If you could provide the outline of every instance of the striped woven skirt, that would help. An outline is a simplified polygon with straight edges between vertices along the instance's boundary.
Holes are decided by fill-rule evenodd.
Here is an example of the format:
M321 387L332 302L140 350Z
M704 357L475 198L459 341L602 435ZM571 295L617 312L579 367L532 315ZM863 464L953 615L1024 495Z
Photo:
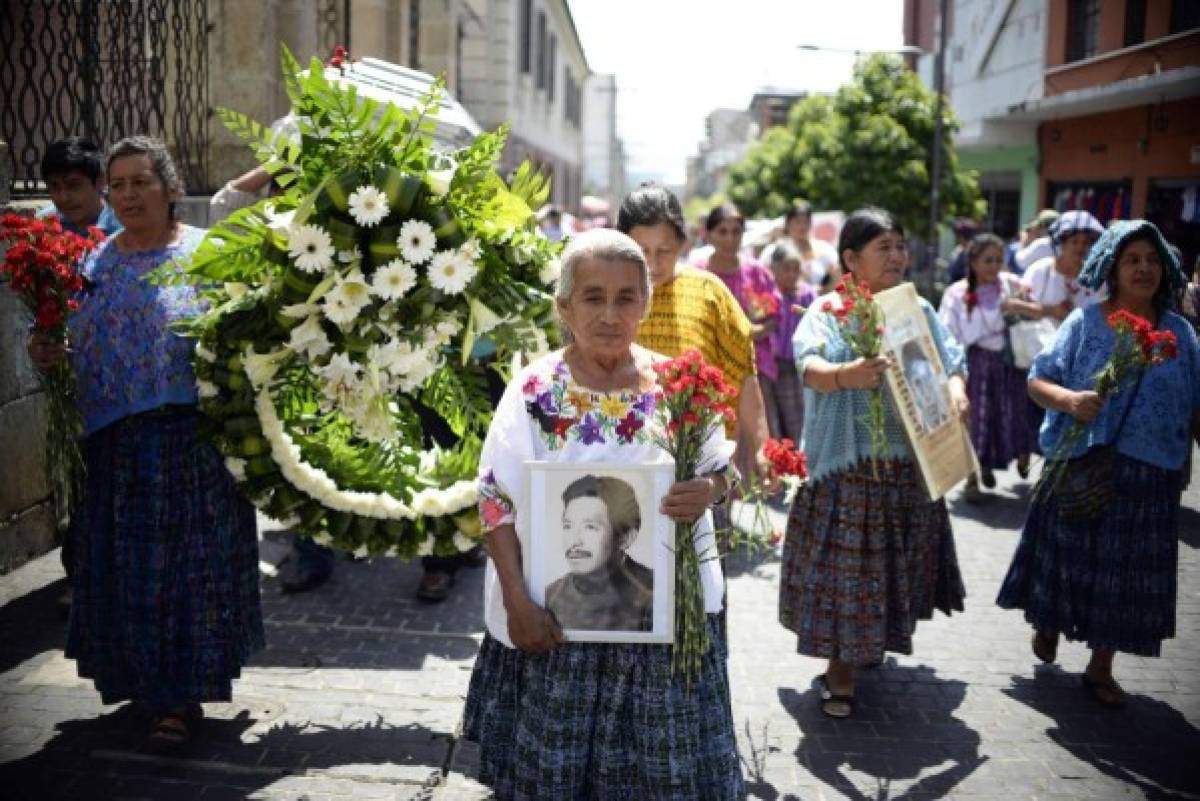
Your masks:
M199 437L198 415L188 407L172 407L121 419L84 440L87 484L83 505L72 522L76 558L66 656L77 661L79 675L92 679L106 704L131 699L155 713L190 703L231 700L231 684L250 654L265 644L259 596L256 521L252 507L241 499L215 448Z
M743 798L744 791L731 712L725 648L717 636L715 614L708 617L714 645L702 660L701 674L688 688L671 673L671 649L666 645L569 643L535 657L506 646L487 634L474 667L465 712L465 737L480 744L480 780L493 789L498 800L646 801L723 801Z
M1024 618L1037 629L1059 632L1069 640L1085 642L1089 648L1119 651L1145 656L1159 656L1162 639L1174 637L1182 473L1163 469L1117 453L1115 461L1115 496L1106 514L1093 523L1071 523L1060 520L1053 494L1032 501L1019 543L996 602L1003 608L1024 610Z
M907 461L890 461L880 464L881 480L874 480L869 461L800 488L790 512L782 560L779 613L782 625L798 635L798 653L821 658L837 658L858 666L880 661L886 651L910 654L917 621L930 618L936 608L947 614L962 610L965 592L957 561L948 513L943 501L928 502L914 463Z
M972 345L968 350L968 395L971 403L970 420L971 438L982 468L1003 469L1019 455L1035 452L1037 429L1032 427L1028 406L1027 373L1005 362L1001 353Z

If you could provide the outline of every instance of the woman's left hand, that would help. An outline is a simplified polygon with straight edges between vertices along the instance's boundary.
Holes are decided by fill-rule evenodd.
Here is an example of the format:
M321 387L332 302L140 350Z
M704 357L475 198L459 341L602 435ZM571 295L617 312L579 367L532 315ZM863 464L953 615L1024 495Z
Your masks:
M952 408L964 424L969 424L970 402L966 391L965 384L961 379L953 380L958 377L953 377L949 382L948 387Z
M660 512L677 522L694 522L706 511L714 498L716 479L705 477L675 482L669 489L660 506Z

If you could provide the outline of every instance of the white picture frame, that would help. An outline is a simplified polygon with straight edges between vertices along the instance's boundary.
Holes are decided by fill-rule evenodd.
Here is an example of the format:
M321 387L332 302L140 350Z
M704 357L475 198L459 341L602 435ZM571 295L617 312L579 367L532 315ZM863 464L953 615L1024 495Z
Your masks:
M659 512L660 503L674 481L673 463L633 464L607 462L570 464L528 461L526 534L523 558L525 578L532 600L556 616L569 642L673 643L675 594L674 522ZM608 523L607 537L595 527L602 519ZM636 522L636 532L629 531L630 522Z
M929 500L936 501L978 469L978 462L967 428L953 411L948 388L949 379L915 289L910 282L874 295L884 315L885 329L883 354L890 357L891 365L886 374L886 384L891 403L904 428L915 457Z

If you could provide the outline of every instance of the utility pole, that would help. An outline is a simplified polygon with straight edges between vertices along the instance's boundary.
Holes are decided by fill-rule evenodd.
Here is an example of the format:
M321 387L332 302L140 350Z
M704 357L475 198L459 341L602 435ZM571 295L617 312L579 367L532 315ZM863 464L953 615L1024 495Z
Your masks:
M940 202L940 187L942 166L943 114L945 71L944 62L948 29L947 23L949 0L940 0L937 23L938 31L938 41L934 65L935 113L935 125L931 158L930 211L930 217L927 250L928 280L931 287L936 276L936 266L939 238Z

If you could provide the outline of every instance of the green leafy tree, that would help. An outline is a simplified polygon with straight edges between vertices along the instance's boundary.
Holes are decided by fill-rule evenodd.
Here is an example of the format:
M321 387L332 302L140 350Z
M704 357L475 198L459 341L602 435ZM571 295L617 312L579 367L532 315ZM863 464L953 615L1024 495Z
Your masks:
M852 82L830 96L814 95L793 106L787 125L770 129L739 163L732 166L727 179L727 194L747 215L774 216L784 213L794 198L805 198L817 208L850 210L867 205L881 206L894 213L908 231L925 235L929 219L930 159L935 127L935 95L895 56L876 54L857 64ZM944 106L941 193L941 216L982 217L986 210L979 193L975 173L961 168L951 142L959 126L950 109Z

